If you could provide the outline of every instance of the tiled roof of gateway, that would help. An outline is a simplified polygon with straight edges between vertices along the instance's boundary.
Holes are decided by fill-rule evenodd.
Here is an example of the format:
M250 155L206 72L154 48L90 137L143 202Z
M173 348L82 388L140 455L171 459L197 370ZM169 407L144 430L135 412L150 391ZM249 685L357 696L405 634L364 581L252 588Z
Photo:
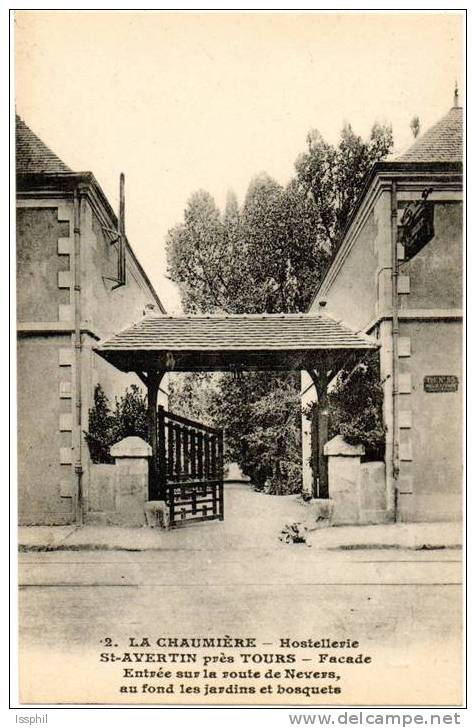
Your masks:
M49 172L49 173L60 172L71 172L72 170L53 152L44 143L25 123L17 114L16 119L16 170L17 174L27 174Z
M418 138L406 152L398 157L395 161L402 162L462 162L463 158L463 108L454 106L445 116Z
M286 350L377 348L375 342L365 334L353 331L348 327L324 314L260 314L258 315L182 316L178 317L150 315L95 347L98 352L131 351L199 351Z

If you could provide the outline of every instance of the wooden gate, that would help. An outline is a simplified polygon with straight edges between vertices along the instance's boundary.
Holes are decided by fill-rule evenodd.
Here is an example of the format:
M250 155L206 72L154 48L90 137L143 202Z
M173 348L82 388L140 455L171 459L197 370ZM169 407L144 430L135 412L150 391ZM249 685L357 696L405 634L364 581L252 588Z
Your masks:
M158 459L157 466L161 494L169 505L171 526L181 526L187 523L217 519L224 520L223 455L223 430L213 428L172 413L159 406L157 420Z

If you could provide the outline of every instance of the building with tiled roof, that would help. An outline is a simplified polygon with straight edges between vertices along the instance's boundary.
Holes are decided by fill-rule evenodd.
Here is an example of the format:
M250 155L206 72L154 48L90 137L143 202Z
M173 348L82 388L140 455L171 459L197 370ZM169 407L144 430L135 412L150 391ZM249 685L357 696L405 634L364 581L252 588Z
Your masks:
M355 348L369 348L369 338L351 330L343 323L333 319L323 312L316 314L286 314L282 313L270 314L191 315L185 316L150 315L112 337L100 347L102 353L140 349L153 352L180 351L220 352L249 351L301 351Z
M323 353L329 360L355 350L372 350L379 346L376 342L361 332L353 331L341 321L336 321L322 311L317 314L253 314L172 316L160 315L148 315L140 321L100 343L94 350L124 372L138 367L142 371L160 368L166 370L168 361L173 357L173 371L194 371L233 370L237 367L248 370L298 370L312 368Z
M48 173L54 173L63 172L67 173L72 171L24 122L17 114L16 117L16 174Z
M420 136L416 140L406 152L396 158L396 162L416 163L430 163L434 162L453 163L462 163L463 159L463 108L454 106L435 124Z
M461 374L462 348L463 112L455 106L396 160L375 164L348 224L340 246L321 283L309 312L301 315L168 317L126 240L119 246L121 224L91 172L72 172L20 119L17 123L18 364L20 516L21 523L69 523L84 516L94 518L102 508L104 493L93 487L92 466L84 437L96 381L112 396L121 392L127 383L143 381L151 393L165 371L215 370L221 366L240 373L244 361L249 368L303 368L303 406L310 403L316 390L322 403L311 423L303 418L303 488L331 501L333 523L458 520L461 516L462 472L462 417ZM327 379L348 363L350 357L379 356L385 431L384 461L360 462L361 452L338 437L327 444ZM318 460L311 446L311 439L319 441ZM334 458L327 476L325 457Z
M386 431L384 463L369 463L362 472L362 482L354 487L360 499L346 503L342 512L347 522L375 522L387 520L449 520L462 518L462 389L463 243L463 112L455 95L455 103L444 116L416 139L407 151L392 160L376 164L368 178L336 254L318 288L311 313L324 304L328 313L373 336L380 341L380 369L384 395L383 414ZM307 483L315 476L309 465L311 426L303 419L303 467ZM313 389L309 379L303 375L303 404L313 399Z
M57 524L74 522L80 515L78 493L89 493L91 462L83 432L88 429L88 410L93 405L94 384L100 383L110 399L122 395L127 384L139 381L137 377L120 373L94 354L91 349L99 339L133 322L149 307L165 312L158 296L125 237L122 247L117 241L118 219L104 193L91 172L74 172L17 116L16 132L18 384L19 506L20 524Z

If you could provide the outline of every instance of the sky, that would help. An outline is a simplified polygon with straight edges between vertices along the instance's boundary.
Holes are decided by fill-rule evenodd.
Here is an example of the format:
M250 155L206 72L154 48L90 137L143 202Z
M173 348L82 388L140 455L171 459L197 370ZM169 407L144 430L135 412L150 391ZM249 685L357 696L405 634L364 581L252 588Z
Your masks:
M16 11L15 44L16 110L28 125L73 171L91 170L117 211L119 172L126 175L126 228L129 241L169 312L180 310L177 289L166 277L165 237L168 229L181 221L187 200L196 189L207 189L223 208L228 190L233 189L241 202L252 177L264 170L284 185L293 174L294 160L305 147L306 133L316 127L329 142L335 143L345 120L360 134L367 137L374 121L387 121L393 126L396 149L404 150L413 140L409 124L413 115L419 115L422 133L452 107L455 81L460 85L460 101L464 104L463 13L275 13L115 11L94 12L42 11Z

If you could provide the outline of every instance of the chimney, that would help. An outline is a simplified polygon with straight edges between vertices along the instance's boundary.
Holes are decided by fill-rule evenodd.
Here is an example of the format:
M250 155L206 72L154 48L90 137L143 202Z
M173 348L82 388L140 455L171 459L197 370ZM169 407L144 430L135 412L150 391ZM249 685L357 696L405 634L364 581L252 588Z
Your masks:
M458 108L460 107L459 100L459 93L457 81L455 81L454 96L454 101L453 106L454 108Z

